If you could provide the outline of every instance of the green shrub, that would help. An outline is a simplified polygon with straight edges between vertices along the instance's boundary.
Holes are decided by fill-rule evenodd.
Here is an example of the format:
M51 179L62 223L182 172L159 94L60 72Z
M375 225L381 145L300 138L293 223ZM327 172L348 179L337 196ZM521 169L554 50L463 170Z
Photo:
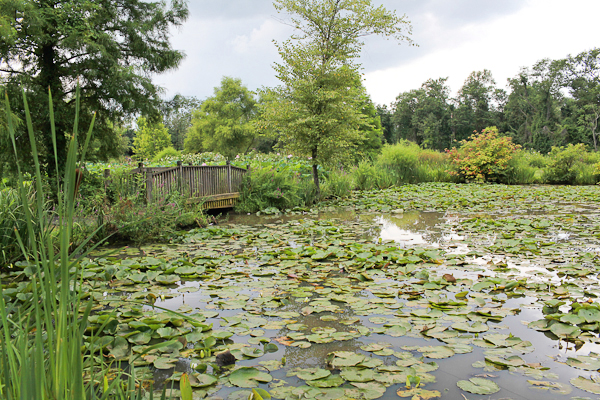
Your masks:
M549 162L544 174L544 178L547 183L556 184L573 184L577 183L578 175L580 175L582 170L581 167L585 160L587 151L585 145L580 143L576 145L570 144L566 146L557 147L553 146L548 156ZM590 173L593 175L593 169Z
M352 175L342 170L337 171L330 171L326 179L323 183L322 192L324 198L330 198L334 197L341 198L348 197L351 193L352 189L354 185Z
M376 166L381 169L390 172L394 178L395 184L408 183L415 183L419 182L419 178L417 168L421 150L418 145L407 140L402 140L396 144L384 146L381 153L377 159Z
M27 212L36 219L37 209L34 202L35 198L35 189L30 185L26 185L26 202L25 204L17 189L9 187L0 188L0 268L4 268L18 260L24 258L18 240L18 236L24 240L28 240L26 218ZM44 212L48 212L47 203L44 208ZM40 230L36 230L36 237L40 234Z
M290 209L302 204L302 200L299 194L299 187L297 176L291 175L286 171L282 172L268 167L252 169L250 173L245 175L242 184L240 195L240 200L236 206L236 210L242 212L254 212L274 207L280 210Z
M521 150L514 153L508 164L508 169L506 174L500 182L508 184L529 184L538 183L536 175L538 168L532 167L530 163L529 152L527 151Z
M171 146L168 147L160 151L153 159L154 162L157 163L163 160L165 160L169 158L177 158L182 154Z
M417 176L420 182L454 182L458 179L449 172L453 169L452 168L448 154L429 149L422 149L418 155Z
M368 161L361 161L352 171L353 179L356 189L361 190L371 190L377 187L378 175L377 168Z
M455 167L459 176L467 182L475 181L480 182L501 182L505 180L510 171L510 161L513 155L521 146L515 145L510 137L504 136L500 136L497 127L489 127L484 129L481 133L475 133L467 140L461 141L462 146L458 149L454 148L448 151L451 158L452 163Z

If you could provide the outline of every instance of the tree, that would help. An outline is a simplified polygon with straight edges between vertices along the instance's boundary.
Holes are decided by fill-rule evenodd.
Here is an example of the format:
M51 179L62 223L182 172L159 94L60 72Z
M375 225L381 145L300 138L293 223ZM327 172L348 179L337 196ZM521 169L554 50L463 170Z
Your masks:
M177 94L170 100L164 102L161 107L161 112L163 119L163 123L168 130L172 140L173 147L177 150L183 150L185 138L188 130L192 124L192 116L193 112L201 107L202 102L193 96L187 97Z
M252 121L255 114L256 101L252 92L242 85L241 79L224 77L221 82L221 86L214 89L214 96L206 99L202 104L201 108L193 113L192 125L189 129L184 146L184 150L189 153L205 151L219 152L230 159L241 153L245 153L249 151L256 137L256 131Z
M405 16L399 17L382 7L374 7L369 0L275 0L274 5L279 13L287 13L290 17L288 24L295 28L298 33L285 42L276 44L283 62L274 66L278 79L283 83L277 90L281 101L268 103L263 107L264 128L281 132L283 145L296 154L311 157L313 177L318 197L320 193L318 169L319 164L342 158L360 141L359 127L364 118L361 113L360 88L353 84L359 75L357 59L364 44L361 38L374 34L411 42L403 31L412 29Z
M476 71L471 73L459 91L456 100L456 108L452 116L452 124L458 141L467 139L474 131L480 131L489 126L495 126L499 125L505 93L495 87L495 82L489 69L481 71Z
M171 48L169 38L172 27L180 25L187 18L188 10L184 0L173 0L168 7L164 1L154 2L138 0L17 0L0 2L0 15L8 24L0 23L0 84L5 84L13 102L13 110L23 115L20 89L26 89L43 162L49 174L55 173L48 113L47 94L49 88L53 96L56 120L58 155L59 165L65 162L67 137L72 130L75 110L72 99L77 84L81 86L81 103L80 126L87 126L94 112L98 112L94 132L95 155L104 159L115 154L120 138L111 126L118 125L124 117L138 115L156 116L159 103L159 87L152 83L151 76L177 67L184 54Z
M398 139L395 127L392 120L392 111L385 105L376 105L377 114L380 118L380 120L383 132L383 136L386 143L391 144L396 143Z
M436 80L430 79L422 84L421 88L400 94L394 108L393 121L400 138L410 140L426 148L431 148L439 150L444 150L453 144L453 138L450 124L452 112L452 107L449 101L449 88L446 83L448 78L440 78Z
M564 104L564 97L561 92L563 85L563 78L562 67L555 61L544 59L539 61L531 68L523 68L517 77L509 80L510 93L504 111L507 131L511 132L515 142L542 152L550 151L551 146L558 145L564 140L563 129L560 124L562 120L561 109Z
M564 69L565 77L565 85L568 89L574 101L576 108L571 117L566 122L570 131L579 131L582 139L587 143L593 144L596 151L597 149L598 122L600 113L600 48L596 48L581 53L576 56L570 56L566 59L561 61Z
M171 146L171 137L166 127L161 123L152 123L143 117L137 118L137 124L138 128L133 143L135 157L140 160L150 159L164 149Z

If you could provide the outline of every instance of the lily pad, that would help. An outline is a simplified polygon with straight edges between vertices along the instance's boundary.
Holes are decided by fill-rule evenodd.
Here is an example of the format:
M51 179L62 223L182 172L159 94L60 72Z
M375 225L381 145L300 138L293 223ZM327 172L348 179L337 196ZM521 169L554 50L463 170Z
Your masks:
M264 383L269 383L272 379L270 374L257 370L259 369L248 367L241 367L230 374L228 378L230 383L235 386L246 388L250 388L257 387L259 382Z
M500 390L499 386L494 382L488 379L478 377L474 377L469 380L459 380L456 385L461 389L470 393L484 395L488 395L496 393Z

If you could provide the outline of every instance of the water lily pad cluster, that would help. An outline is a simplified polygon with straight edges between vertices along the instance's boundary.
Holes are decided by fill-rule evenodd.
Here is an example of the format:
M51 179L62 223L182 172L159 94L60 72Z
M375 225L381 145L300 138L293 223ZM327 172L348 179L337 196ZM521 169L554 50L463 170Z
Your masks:
M351 198L324 205L322 214L270 217L258 225L236 222L188 232L171 244L122 249L111 255L102 254L80 263L84 276L82 294L94 302L85 348L101 348L97 362L132 364L140 369L139 379L173 382L186 372L197 398L248 398L251 388L266 390L276 399L373 399L385 396L422 399L486 396L511 397L509 381L516 380L529 391L520 397L575 395L581 398L598 390L600 315L598 274L600 270L600 217L591 206L600 198L598 188L519 187L472 185L429 184L356 194ZM27 276L34 272L24 263L5 277L5 296L17 299L27 296ZM390 226L402 235L400 240L382 240L382 232ZM403 241L407 234L421 235L419 245ZM234 359L226 365L219 362L222 353ZM467 367L453 371L454 362Z

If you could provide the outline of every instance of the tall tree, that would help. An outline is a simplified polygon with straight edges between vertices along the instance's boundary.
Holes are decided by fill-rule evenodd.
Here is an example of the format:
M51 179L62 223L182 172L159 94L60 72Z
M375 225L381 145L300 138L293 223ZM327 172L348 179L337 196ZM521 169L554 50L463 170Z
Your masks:
M598 123L600 116L600 48L595 48L590 50L568 58L562 61L564 67L566 84L577 108L572 118L566 122L570 129L578 131L582 133L582 139L588 144L593 144L596 151L598 148Z
M194 97L188 97L176 94L172 99L164 102L161 107L161 112L164 124L171 136L173 147L177 150L183 150L185 138L188 130L192 123L192 116L193 112L201 107L202 102Z
M249 151L256 137L256 130L252 121L256 111L256 100L253 93L245 87L240 79L224 77L221 82L221 86L214 89L214 96L206 99L202 104L201 108L193 113L192 125L189 129L184 145L184 151L191 153L206 151L218 152L230 159L240 153L244 153Z
M426 148L441 150L449 148L453 145L453 138L450 124L452 112L452 106L449 101L449 88L446 83L448 78L440 78L435 80L431 78L422 84L421 88L400 94L396 100L393 121L400 138L410 140Z
M359 127L364 118L361 112L360 88L353 84L358 74L359 66L357 59L364 44L361 38L374 34L411 42L404 32L410 33L411 27L405 16L401 17L381 6L375 8L370 0L275 0L274 5L278 12L290 15L287 23L298 31L288 41L276 44L283 62L274 66L282 85L278 90L281 102L267 104L263 111L266 127L280 131L284 139L284 145L292 151L312 158L313 175L318 197L320 193L318 169L319 164L343 157L360 141Z
M481 131L486 127L499 125L501 115L505 96L505 92L496 88L496 83L488 69L482 71L476 71L471 73L459 91L455 100L456 108L452 116L452 123L456 135L455 140L459 141L469 138L474 131Z
M171 146L171 137L166 127L161 122L152 122L143 117L139 117L137 120L137 128L136 135L133 141L134 151L135 157L140 160L150 159L166 148Z
M380 118L381 126L383 131L383 135L385 143L392 144L396 143L398 139L395 127L392 118L392 111L385 105L376 105L377 114Z
M523 68L517 77L509 79L509 86L511 90L504 111L507 131L511 133L516 143L544 152L548 152L552 146L561 146L564 139L564 129L561 125L562 118L561 109L564 104L564 97L561 92L563 85L563 67L555 61L544 59L539 61L531 68Z
M164 1L124 0L18 0L0 2L0 15L9 25L0 24L0 84L5 84L14 102L14 110L22 110L19 91L26 89L36 131L41 145L42 159L49 173L53 174L55 169L48 114L47 93L51 90L55 108L59 165L65 161L67 136L71 130L75 112L72 100L76 85L80 84L82 109L79 122L85 126L91 119L92 113L98 111L94 134L95 154L102 158L114 155L119 139L110 122L119 123L122 118L136 114L157 115L157 108L160 103L159 88L152 83L151 76L177 67L184 53L172 49L169 40L171 28L182 24L189 14L184 0L172 0L169 7Z

